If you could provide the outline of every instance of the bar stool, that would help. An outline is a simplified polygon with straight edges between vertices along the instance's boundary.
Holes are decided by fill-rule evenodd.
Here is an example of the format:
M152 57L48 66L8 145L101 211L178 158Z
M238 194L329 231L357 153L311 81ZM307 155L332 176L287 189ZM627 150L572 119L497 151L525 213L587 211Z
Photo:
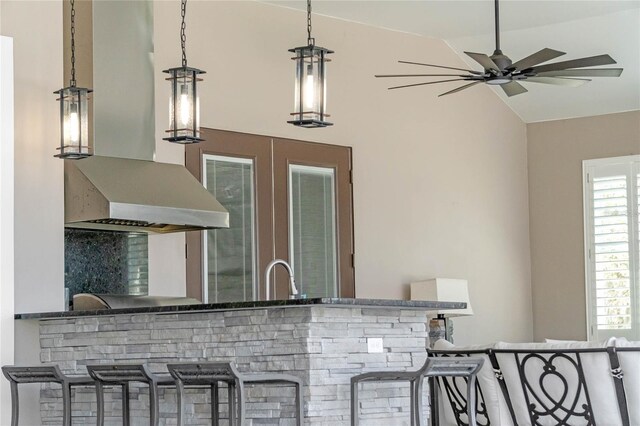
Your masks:
M71 390L73 387L88 386L95 386L94 380L87 376L68 376L62 373L58 365L53 365L49 366L2 366L3 375L10 381L10 385L12 402L12 411L11 426L18 426L19 414L19 405L18 384L33 383L57 383L62 386L63 414L63 426L71 426Z
M355 376L351 378L351 426L359 425L358 386L360 382L381 382L404 381L409 382L411 403L410 408L411 426L421 426L426 424L423 417L424 412L422 402L423 384L425 378L447 377L465 377L467 381L467 413L469 421L468 426L476 426L475 415L475 384L476 376L485 360L478 358L468 358L428 358L423 366L418 371L406 371L402 372L394 371L370 372ZM436 410L437 407L430 407Z
M212 395L211 399L212 419L212 425L219 426L219 413L218 384L222 382L227 384L229 399L229 426L237 425L242 426L245 417L244 408L244 385L287 385L294 386L296 390L296 426L302 426L303 407L302 380L292 375L272 373L243 374L238 371L234 363L228 362L204 362L202 363L190 363L168 364L167 369L174 378L177 390L178 414L178 426L182 426L184 422L184 387L194 387L211 386Z
M88 365L87 370L92 379L95 381L97 400L97 408L98 426L104 426L105 415L104 402L104 386L121 386L122 390L122 416L123 426L129 426L130 422L129 397L129 383L134 382L147 384L149 388L150 414L150 424L153 426L159 426L159 408L158 389L160 386L167 387L171 387L175 386L175 382L171 376L167 375L157 375L151 372L145 364L101 364L99 365Z

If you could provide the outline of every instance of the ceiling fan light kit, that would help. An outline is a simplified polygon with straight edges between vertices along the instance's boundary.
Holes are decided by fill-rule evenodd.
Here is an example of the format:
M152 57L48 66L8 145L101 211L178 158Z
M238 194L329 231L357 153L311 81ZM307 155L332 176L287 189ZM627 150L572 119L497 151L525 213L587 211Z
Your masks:
M521 83L528 82L575 87L591 81L589 77L619 77L624 69L620 68L584 69L588 67L615 64L615 60L606 54L542 65L541 64L562 56L565 52L545 48L514 63L500 48L499 9L499 0L495 0L495 34L496 48L491 56L481 53L463 52L483 67L483 71L476 71L460 68L437 65L417 62L399 61L399 63L451 70L462 71L458 73L436 74L409 74L375 75L379 78L450 77L443 80L430 81L389 87L389 90L458 81L468 82L459 87L438 95L443 96L456 93L481 83L500 86L507 96L514 96L528 91Z

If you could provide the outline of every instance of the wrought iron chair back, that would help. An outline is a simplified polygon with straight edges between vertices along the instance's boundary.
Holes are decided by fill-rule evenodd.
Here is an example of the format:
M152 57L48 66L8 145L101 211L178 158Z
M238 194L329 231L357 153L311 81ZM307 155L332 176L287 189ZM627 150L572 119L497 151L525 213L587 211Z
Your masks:
M514 403L513 398L523 397L528 418L521 418L522 414L521 410L514 410L514 424L549 425L566 426L573 425L595 426L594 403L586 378L585 359L596 357L607 358L612 377L622 424L629 425L628 414L619 363L614 347L604 348L559 349L495 349L490 351L490 357L506 399ZM505 381L506 374L517 374L517 377L510 377ZM600 386L608 386L606 382Z
M616 367L612 361L612 373L616 386L618 397L622 399L622 402L626 403L628 412L627 423L633 425L640 424L640 346L616 346L615 351L616 357L615 362L619 362ZM635 345L639 342L628 342Z

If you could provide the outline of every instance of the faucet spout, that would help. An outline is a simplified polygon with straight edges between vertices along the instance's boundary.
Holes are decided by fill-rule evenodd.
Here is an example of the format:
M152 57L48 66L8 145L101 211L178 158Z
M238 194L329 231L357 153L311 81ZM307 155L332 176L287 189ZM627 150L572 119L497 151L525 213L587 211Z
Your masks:
M298 295L298 291L295 282L293 269L291 267L287 262L281 259L275 259L269 263L265 271L265 281L266 285L265 292L265 296L266 300L271 300L271 273L276 265L281 265L286 269L289 276L289 294L290 298L294 298Z

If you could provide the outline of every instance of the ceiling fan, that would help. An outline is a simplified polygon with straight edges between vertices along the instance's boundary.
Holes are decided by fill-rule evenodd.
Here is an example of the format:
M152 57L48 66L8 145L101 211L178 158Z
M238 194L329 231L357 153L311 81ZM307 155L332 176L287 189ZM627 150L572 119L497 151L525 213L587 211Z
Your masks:
M521 82L530 82L575 87L591 81L588 77L620 77L623 68L587 68L585 67L615 64L616 62L607 54L542 65L538 65L566 54L556 50L545 48L516 62L512 62L510 58L503 54L500 48L499 13L499 0L495 0L495 31L496 49L491 56L482 53L464 52L483 67L484 71L476 71L453 67L406 61L397 61L400 63L460 71L465 73L451 74L411 74L375 75L379 78L420 77L453 77L449 79L402 85L392 87L388 89L396 89L449 82L460 81L470 82L439 95L444 96L464 90L480 83L485 83L491 85L499 85L509 97L528 92Z

